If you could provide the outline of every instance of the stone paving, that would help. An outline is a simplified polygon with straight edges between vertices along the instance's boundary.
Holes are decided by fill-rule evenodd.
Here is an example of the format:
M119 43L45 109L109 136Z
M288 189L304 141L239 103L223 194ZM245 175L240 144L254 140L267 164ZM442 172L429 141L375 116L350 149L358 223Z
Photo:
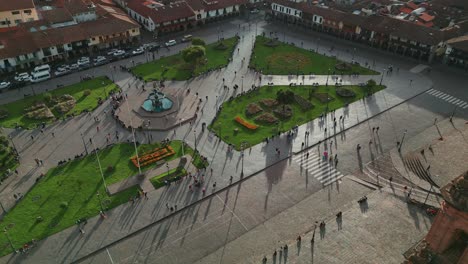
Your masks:
M227 154L227 146L211 134L201 130L201 124L211 122L217 108L229 95L223 93L219 77L224 76L232 84L236 83L246 89L252 84L258 84L258 75L250 71L241 62L243 56L249 58L254 36L251 32L242 32L239 54L234 54L234 60L225 69L185 82L171 82L166 85L178 89L185 89L189 84L193 92L198 91L201 98L210 97L204 106L205 112L194 124L184 124L176 129L177 133L161 132L137 133L138 142L159 141L167 138L184 140L192 146L197 146L203 155L209 158L213 173L206 182L209 187L215 181L220 188L229 185L229 176L233 175L238 180L242 166L246 176L277 162L293 152L301 150L302 137L297 136L291 145L281 138L268 145L260 144L246 151L245 161L238 152ZM48 127L43 135L38 131L22 131L8 130L21 154L20 175L8 179L1 187L0 199L8 209L15 204L12 194L20 192L25 193L33 184L37 176L57 164L59 160L84 152L86 147L91 148L85 139L92 137L98 146L106 145L105 134L119 132L122 143L131 139L131 134L116 124L112 117L104 113L111 111L107 102L92 113L93 116L99 116L102 120L94 123L91 116L82 115L70 120L56 123ZM387 118L387 115L378 116L383 111L425 91L431 87L431 81L423 75L409 72L410 67L402 66L398 74L384 76L383 83L389 87L368 99L350 104L349 108L337 110L336 115L346 115L345 128L349 129L372 117L376 120ZM190 197L186 195L186 188L182 187L184 191L174 192L165 191L153 193L147 206L132 210L130 205L122 205L110 213L112 221L102 222L97 217L93 219L98 234L87 239L96 240L97 245L93 243L88 246L94 248L128 234L159 218L142 212L160 212L164 206L164 201L182 201L185 205L196 201L201 197L199 193ZM126 72L118 72L108 68L114 65L128 64L130 60L115 63L36 85L34 90L41 91L59 84L76 83L80 75L88 73L97 76L101 74L111 75L112 79L128 93L136 93L137 82ZM54 249L47 253L38 251L36 258L55 260L56 255L65 254L67 259L73 259L93 250L87 247L74 247L82 241L67 242L75 231L72 228L45 240L43 247ZM333 134L324 134L317 120L299 127L299 135L303 135L306 130L311 131L308 146ZM289 84L293 78L286 76L263 76L262 81L272 81L276 84ZM1 94L0 103L8 102L23 95L21 90ZM348 44L337 45L337 52L341 52L340 57L350 60L351 54L344 52ZM350 83L359 83L365 81L365 77L353 78L344 76L344 81ZM161 52L160 56L176 53L185 46L179 45L166 52ZM112 228L120 219L125 219L126 230ZM381 62L376 60L376 70L388 67L388 60ZM315 47L316 43L310 37L303 43L306 48ZM33 160L37 157L45 161L44 167L35 167ZM216 34L200 31L200 34L207 34L207 40L215 41ZM324 83L326 76L311 78L310 82ZM366 53L361 56L356 55L356 59L360 61L370 60ZM298 41L302 36L291 32L290 40ZM282 148L282 156L278 157L273 153L276 147ZM225 35L237 32L237 25L233 28L225 30ZM326 50L328 43L323 40L320 44L320 49ZM388 138L400 133L393 128ZM343 143L342 148L354 149L355 144L347 146ZM265 25L262 30L272 30L272 25ZM131 58L135 60L145 60L142 56ZM354 132L347 132L349 141ZM96 125L101 127L100 133L96 131ZM30 141L30 135L34 135L36 140ZM358 132L357 138L362 137L362 132ZM406 113L401 113L399 117L404 118ZM414 122L413 128L421 123ZM50 136L54 130L56 137ZM407 79L413 80L411 86ZM369 124L375 121L363 122ZM364 160L369 157L365 154Z

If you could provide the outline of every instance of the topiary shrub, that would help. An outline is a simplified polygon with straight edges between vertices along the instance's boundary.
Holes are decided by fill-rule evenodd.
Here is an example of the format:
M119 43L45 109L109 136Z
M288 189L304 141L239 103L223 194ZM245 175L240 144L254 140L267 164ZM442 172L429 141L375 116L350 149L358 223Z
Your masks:
M349 89L343 88L337 88L336 90L336 94L342 97L354 97L356 95L355 92Z
M193 46L194 45L205 46L206 44L204 40L200 38L193 38L191 42Z
M85 91L84 89L83 96L89 96L91 94L91 90L90 89L86 89Z
M38 216L37 218L36 216L36 222L39 223L43 221L43 217L42 216Z
M0 109L0 119L4 119L8 117L9 116L9 112L5 109Z
M67 209L69 205L68 202L64 201L60 203L60 207L63 209Z
M45 93L43 96L43 98L46 103L50 103L52 101L53 97L51 93Z
M109 165L106 170L106 172L108 172L109 173L114 171L114 167L110 165Z

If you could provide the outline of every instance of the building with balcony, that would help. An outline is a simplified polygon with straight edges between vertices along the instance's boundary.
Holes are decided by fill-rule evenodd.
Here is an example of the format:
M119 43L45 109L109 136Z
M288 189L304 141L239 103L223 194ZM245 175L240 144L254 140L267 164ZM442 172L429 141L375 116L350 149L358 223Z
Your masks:
M27 22L35 21L39 19L33 0L0 0L0 29L4 28L8 28L15 27L22 23Z
M20 24L16 29L0 33L0 71L12 71L29 68L45 63L55 63L71 57L77 57L103 49L115 46L119 46L139 41L140 26L124 12L115 6L102 5L96 4L91 7L85 4L82 9L69 10L65 5L59 5L40 13L42 19L35 21Z

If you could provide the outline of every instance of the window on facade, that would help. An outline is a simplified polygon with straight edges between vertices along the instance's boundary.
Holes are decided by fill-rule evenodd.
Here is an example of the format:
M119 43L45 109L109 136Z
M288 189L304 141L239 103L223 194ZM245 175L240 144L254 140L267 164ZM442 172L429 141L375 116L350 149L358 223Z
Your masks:
M97 39L94 37L93 36L92 41L95 41Z
M0 21L0 25L6 25L8 23L5 21Z
M15 22L15 24L19 24L23 21L21 19L17 19L13 22Z
M23 12L26 14L31 15L32 11L30 10L24 10Z
M132 29L132 33L136 32L135 31L135 29Z
M12 15L16 15L20 14L20 11L14 11L13 10Z

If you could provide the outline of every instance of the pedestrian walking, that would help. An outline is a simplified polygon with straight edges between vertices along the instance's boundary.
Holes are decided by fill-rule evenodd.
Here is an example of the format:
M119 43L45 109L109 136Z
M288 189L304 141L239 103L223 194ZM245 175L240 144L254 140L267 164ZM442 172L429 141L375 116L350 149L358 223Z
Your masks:
M233 180L233 176L231 174L230 178L230 182L231 184Z
M34 137L32 135L30 136L31 140L34 140Z

